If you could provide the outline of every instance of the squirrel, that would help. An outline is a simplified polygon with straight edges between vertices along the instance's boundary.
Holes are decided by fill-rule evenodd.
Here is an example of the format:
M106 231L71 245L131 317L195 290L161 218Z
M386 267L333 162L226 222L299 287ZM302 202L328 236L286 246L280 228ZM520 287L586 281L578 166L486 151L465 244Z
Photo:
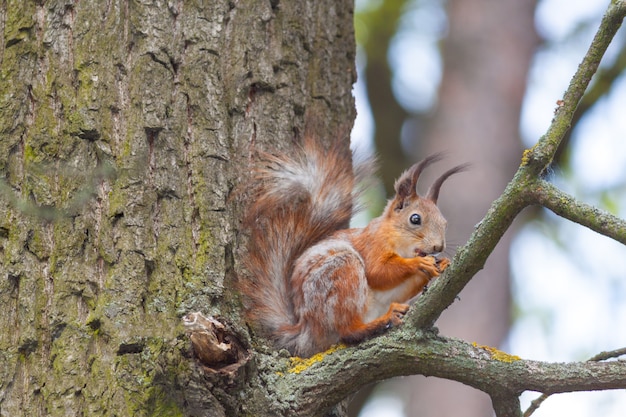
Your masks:
M248 321L254 324L280 348L286 348L293 356L308 357L338 343L355 344L372 337L400 324L409 307L406 302L421 292L429 281L442 273L450 261L440 255L445 248L446 221L436 204L442 183L450 176L466 169L465 165L456 166L442 174L431 186L424 197L418 194L416 186L423 169L442 158L441 154L432 155L410 167L395 182L395 195L387 204L382 214L363 228L349 228L356 200L364 190L360 185L372 170L372 160L356 161L353 168L350 152L344 152L338 140L327 150L310 135L306 135L301 146L291 154L264 155L264 163L255 170L252 201L244 220L244 226L250 233L244 265L250 277L239 282Z

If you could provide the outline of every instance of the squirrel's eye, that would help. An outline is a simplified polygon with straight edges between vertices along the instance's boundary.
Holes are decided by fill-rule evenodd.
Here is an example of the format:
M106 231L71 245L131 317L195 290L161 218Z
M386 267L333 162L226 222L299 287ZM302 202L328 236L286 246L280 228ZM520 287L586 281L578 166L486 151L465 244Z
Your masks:
M418 214L415 213L410 216L410 222L415 225L420 225L421 223L421 216Z

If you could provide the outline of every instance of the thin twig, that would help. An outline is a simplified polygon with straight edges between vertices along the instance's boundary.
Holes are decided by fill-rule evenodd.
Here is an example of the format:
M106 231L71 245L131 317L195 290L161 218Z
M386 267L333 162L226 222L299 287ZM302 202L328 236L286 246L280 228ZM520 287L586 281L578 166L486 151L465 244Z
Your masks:
M616 350L600 352L588 360L589 361L597 362L615 358L626 355L626 348L621 348Z
M539 180L533 186L529 187L527 191L531 199L535 200L536 203L552 211L556 214L571 221L582 225L590 229L626 245L626 221L596 207L579 201L547 181Z
M626 355L626 348L616 349L617 350L601 352L587 360L587 362L598 362ZM552 393L543 393L543 394L531 402L531 404L528 409L524 412L523 417L527 417L531 416Z
M571 122L572 128L566 134L557 151L554 159L560 164L564 152L570 141L571 134L579 122L587 113L592 108L604 97L606 97L612 89L613 85L618 78L622 76L626 67L626 45L623 45L613 63L610 67L600 68L594 76L594 80L585 93L574 114Z
M603 17L599 27L589 48L572 79L560 102L561 104L546 133L530 151L525 154L525 163L529 168L529 174L539 175L552 161L557 150L571 125L574 114L592 78L598 69L603 55L619 29L626 13L626 2L622 0L613 0Z

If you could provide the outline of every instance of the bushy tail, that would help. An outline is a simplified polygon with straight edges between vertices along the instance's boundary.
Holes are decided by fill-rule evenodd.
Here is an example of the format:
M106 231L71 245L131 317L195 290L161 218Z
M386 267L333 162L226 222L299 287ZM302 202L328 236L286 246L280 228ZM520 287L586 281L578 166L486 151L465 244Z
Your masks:
M296 336L298 319L294 312L290 279L295 261L306 249L338 230L348 228L361 180L369 174L372 165L370 161L356 162L353 170L351 155L337 142L328 150L324 149L311 137L306 137L301 148L288 155L264 155L264 163L257 169L254 184L255 190L243 225L251 232L245 264L249 276L241 281L241 290L244 296L248 318L280 346L290 348L288 341Z

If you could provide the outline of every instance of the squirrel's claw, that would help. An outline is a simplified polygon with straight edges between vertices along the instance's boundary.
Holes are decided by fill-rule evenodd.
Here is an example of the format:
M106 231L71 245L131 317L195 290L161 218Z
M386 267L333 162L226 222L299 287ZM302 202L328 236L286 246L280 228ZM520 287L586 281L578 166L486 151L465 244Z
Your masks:
M447 258L438 258L436 264L440 273L442 273L450 264L450 260Z

